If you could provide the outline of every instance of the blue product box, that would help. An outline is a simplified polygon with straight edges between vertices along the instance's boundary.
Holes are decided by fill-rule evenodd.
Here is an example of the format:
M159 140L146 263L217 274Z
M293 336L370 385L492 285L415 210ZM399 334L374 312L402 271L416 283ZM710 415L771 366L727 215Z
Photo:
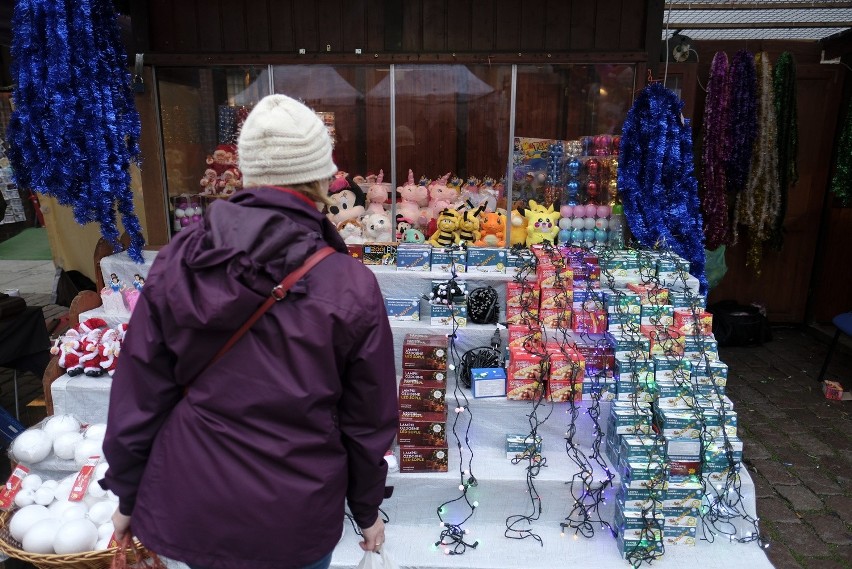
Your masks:
M420 298L385 298L385 306L389 320L410 321L420 321Z
M536 434L535 445L533 448L533 438L528 434L506 434L506 457L510 460L524 456L527 452L532 452L534 448L536 453L541 454L542 450L542 437Z
M705 445L704 460L709 463L728 463L728 457L725 448L725 438L719 438L710 441ZM735 437L729 437L728 441L731 447L731 460L736 463L742 461L743 449L743 441Z
M431 267L431 257L432 249L430 245L412 244L400 244L397 249L397 269L411 271L430 271Z
M670 304L674 306L674 308L693 308L691 307L706 309L706 296L702 295L698 295L688 292L670 291L669 300Z
M470 247L467 252L467 273L505 273L507 264L507 250L502 248L480 247Z
M467 252L462 249L433 248L431 256L431 271L441 271L445 272L450 271L451 264L454 264L456 273L466 273Z
M2 407L0 407L0 434L7 440L11 442L26 429L15 417L10 414Z
M700 508L704 494L704 488L698 477L690 477L680 480L670 480L666 485L663 501L663 511L677 511L690 510Z
M641 326L653 326L661 328L667 328L673 325L674 321L674 307L670 305L641 305Z
M448 326L453 325L463 327L467 325L467 304L444 305L432 304L427 302L427 306L430 314L430 325L435 326Z
M665 523L665 518L663 513L660 509L652 514L650 511L644 512L640 510L624 508L620 502L617 502L614 522L617 530L621 531L634 530L640 530L649 527L657 526L657 528L662 529Z
M628 485L620 485L616 493L616 498L618 506L625 512L634 511L647 511L654 507L659 511L663 511L663 503L662 499L665 491L658 488L632 487Z
M650 530L627 530L624 532L619 531L617 538L617 548L622 557L626 558L630 555L634 555L638 560L647 557L655 558L663 553L663 539L662 532L655 529L653 533L656 539L647 539L645 535Z
M664 443L662 439L652 435L638 436L622 436L619 452L619 456L622 461L627 463L634 462L644 462L646 470L649 461L655 461L662 460L665 452L664 447Z
M506 370L503 368L471 368L471 385L474 398L490 397L506 397Z
M604 300L608 314L629 314L640 315L641 311L641 301L639 295L629 290L612 290L608 291L604 291Z

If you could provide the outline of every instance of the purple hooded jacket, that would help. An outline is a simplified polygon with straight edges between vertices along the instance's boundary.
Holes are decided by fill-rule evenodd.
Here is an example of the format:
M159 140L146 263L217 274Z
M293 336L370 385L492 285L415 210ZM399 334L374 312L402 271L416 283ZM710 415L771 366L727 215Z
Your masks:
M211 206L202 222L183 230L158 254L134 311L113 381L104 449L109 468L103 484L120 497L120 511L131 516L132 531L149 549L190 564L225 569L302 567L329 554L341 536L345 498L358 525L368 528L375 522L384 493L387 466L383 458L396 433L398 418L392 336L380 291L373 272L351 257L333 225L304 198L287 189L253 188ZM184 389L284 276L299 267L309 255L327 244L338 249L297 282L283 301L275 304L225 356L197 378L183 397Z

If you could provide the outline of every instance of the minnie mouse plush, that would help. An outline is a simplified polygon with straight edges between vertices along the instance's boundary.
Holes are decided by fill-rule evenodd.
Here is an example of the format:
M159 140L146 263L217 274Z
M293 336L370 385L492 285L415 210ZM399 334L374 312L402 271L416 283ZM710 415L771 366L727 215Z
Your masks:
M345 221L351 219L357 219L365 214L366 197L364 193L358 185L354 183L350 183L344 178L338 178L329 186L329 197L335 203L328 207L327 217L336 226Z

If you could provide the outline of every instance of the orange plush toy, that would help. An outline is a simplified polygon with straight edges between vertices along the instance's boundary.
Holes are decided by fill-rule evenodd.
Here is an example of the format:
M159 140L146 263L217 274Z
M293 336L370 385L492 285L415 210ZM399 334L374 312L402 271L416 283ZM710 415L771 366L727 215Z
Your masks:
M505 247L506 239L505 240L506 228L506 217L503 213L499 212L485 212L480 215L480 238L474 243L476 246Z

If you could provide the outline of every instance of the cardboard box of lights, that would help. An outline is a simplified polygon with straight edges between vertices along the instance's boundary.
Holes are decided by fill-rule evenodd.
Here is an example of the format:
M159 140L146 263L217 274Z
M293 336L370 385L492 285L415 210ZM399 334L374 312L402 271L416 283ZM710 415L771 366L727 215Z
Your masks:
M448 472L448 452L446 428L447 416L446 399L448 340L446 335L428 334L407 334L404 339L402 357L402 376L399 386L399 411L400 417L398 437L400 471L404 473L427 472Z

